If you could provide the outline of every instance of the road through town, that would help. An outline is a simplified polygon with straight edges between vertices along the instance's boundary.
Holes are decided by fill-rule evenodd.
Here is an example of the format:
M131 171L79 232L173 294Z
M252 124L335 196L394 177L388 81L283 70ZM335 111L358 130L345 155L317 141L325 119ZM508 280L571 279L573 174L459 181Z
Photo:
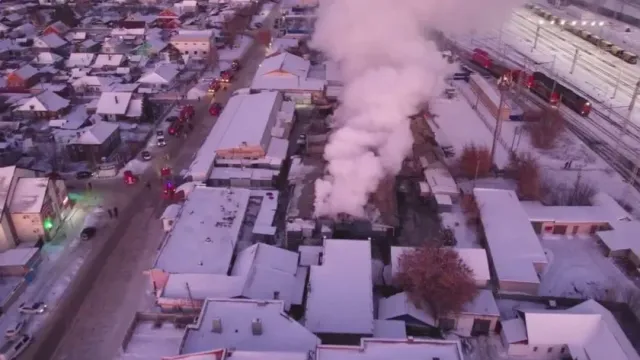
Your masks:
M119 221L116 226L95 240L104 242L104 246L99 246L86 258L86 267L81 270L83 278L72 284L58 306L58 310L44 329L35 335L36 341L19 359L94 360L111 360L117 355L128 326L132 320L135 312L153 306L149 285L143 273L153 265L155 254L163 239L162 226L158 218L168 203L162 197L155 166L151 166L141 177L141 184L150 180L153 184L151 191L141 185L126 189L128 201L123 203ZM196 105L195 130L185 139L171 139L166 150L169 165L177 172L190 164L195 154L215 123L215 118L208 115L208 106L211 101L219 102L224 105L233 91L239 88L248 87L265 53L265 47L254 43L248 51L243 62L243 68L229 89L221 93L213 100L209 96Z

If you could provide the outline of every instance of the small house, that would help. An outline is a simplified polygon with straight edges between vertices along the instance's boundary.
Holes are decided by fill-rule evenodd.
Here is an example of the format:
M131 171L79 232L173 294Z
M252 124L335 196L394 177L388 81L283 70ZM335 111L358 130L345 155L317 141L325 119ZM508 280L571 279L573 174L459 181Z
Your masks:
M25 90L31 87L37 83L39 79L39 73L37 69L30 65L26 65L10 73L7 78L7 88L21 90Z
M103 158L108 158L121 143L120 133L118 124L114 123L100 121L89 127L84 128L77 132L75 137L70 138L67 144L65 144L67 152L72 161L86 161L95 164L101 163Z
M25 117L32 118L36 118L55 119L65 114L69 109L70 101L49 90L45 90L45 91L30 98L14 110L17 112L21 112Z

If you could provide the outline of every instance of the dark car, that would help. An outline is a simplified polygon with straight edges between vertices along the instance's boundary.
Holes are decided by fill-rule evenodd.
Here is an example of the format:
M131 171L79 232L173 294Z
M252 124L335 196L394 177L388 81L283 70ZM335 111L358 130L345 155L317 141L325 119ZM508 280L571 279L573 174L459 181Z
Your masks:
M172 123L178 121L179 118L176 116L170 116L165 119L166 122Z
M96 227L90 226L91 227L86 227L82 230L80 235L81 239L85 241L89 240L94 237L97 231Z
M87 179L92 177L92 172L88 171L78 171L76 174L76 178L79 179Z

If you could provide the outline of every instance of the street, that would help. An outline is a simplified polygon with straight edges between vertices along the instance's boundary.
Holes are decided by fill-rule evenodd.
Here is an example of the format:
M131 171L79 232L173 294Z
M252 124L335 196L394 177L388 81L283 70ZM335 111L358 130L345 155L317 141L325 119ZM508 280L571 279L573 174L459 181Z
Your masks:
M103 245L93 247L86 256L86 260L79 271L80 275L71 285L52 312L57 311L39 332L34 335L36 340L19 359L58 359L63 360L112 359L117 355L127 329L136 311L153 308L150 285L142 271L149 269L155 260L155 255L164 235L159 217L168 203L162 196L162 191L156 170L157 166L169 164L176 174L190 165L193 157L217 120L208 113L209 104L214 101L225 105L231 93L237 89L248 87L265 53L265 47L254 43L246 53L242 69L228 89L219 93L214 100L209 95L196 105L195 128L186 138L170 138L163 154L169 154L169 161L162 156L155 156L153 163L141 176L138 185L126 186L121 179L97 180L93 182L94 192L101 188L111 188L108 194L118 194L117 206L121 209L119 220L90 241ZM152 184L152 189L148 190L143 185L149 180Z

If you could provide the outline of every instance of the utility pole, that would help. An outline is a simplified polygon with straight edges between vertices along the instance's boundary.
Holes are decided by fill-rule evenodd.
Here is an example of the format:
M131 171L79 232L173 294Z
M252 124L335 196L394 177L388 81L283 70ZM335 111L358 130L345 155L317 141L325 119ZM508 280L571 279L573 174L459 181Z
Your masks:
M637 159L634 163L633 169L632 170L632 174L630 174L630 177L627 186L626 186L623 198L626 198L626 194L627 195L629 190L634 186L637 181L639 166L638 167L638 162Z
M538 39L539 39L539 35L541 27L540 24L538 24L536 30L533 46L531 50L532 53L535 48L536 50Z
M578 60L579 53L579 49L577 48L576 47L575 53L573 58L572 63L570 70L570 74L573 74L574 71Z
M612 97L610 98L613 99L615 98L620 84L622 73L622 69L620 69L616 81Z
M490 156L492 166L494 164L495 154L497 143L500 136L503 118L502 114L502 110L504 106L505 96L505 90L503 85L499 86L500 95L500 99L497 113L496 114L496 124L494 130L492 146Z
M637 98L640 92L640 79L636 84L633 95L632 94L631 102L628 109L630 113L633 111Z

